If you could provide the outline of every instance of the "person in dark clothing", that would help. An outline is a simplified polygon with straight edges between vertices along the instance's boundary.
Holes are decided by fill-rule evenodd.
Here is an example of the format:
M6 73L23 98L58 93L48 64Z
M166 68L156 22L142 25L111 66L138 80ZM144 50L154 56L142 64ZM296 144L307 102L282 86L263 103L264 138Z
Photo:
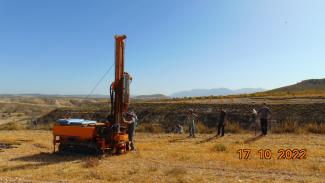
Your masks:
M36 129L37 125L37 121L38 120L34 119L32 121L33 128Z
M225 110L222 108L220 110L220 114L218 126L218 131L217 135L220 135L221 137L224 136L224 131L226 116L227 115Z
M188 113L188 117L189 133L189 137L195 138L195 128L196 124L195 123L197 117L198 119L198 114L195 113L193 109L189 109Z
M264 102L262 107L258 112L258 114L260 118L261 128L262 135L267 135L268 125L268 118L269 118L271 114L271 110L267 107L266 102L265 104Z
M128 131L128 136L129 142L127 142L126 146L126 150L129 150L131 148L132 151L135 150L134 142L135 126L136 128L137 117L135 113L133 112L128 112L126 115L127 119L123 121L126 123L127 123Z

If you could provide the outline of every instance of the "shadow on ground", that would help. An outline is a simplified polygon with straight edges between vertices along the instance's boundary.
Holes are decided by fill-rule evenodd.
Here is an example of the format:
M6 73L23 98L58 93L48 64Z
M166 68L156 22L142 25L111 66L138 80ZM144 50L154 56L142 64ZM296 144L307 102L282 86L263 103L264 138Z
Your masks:
M27 169L37 169L44 166L61 163L62 162L69 162L74 161L81 162L87 159L88 158L93 156L94 155L80 154L69 154L49 153L38 153L40 154L29 155L16 158L10 159L10 161L18 161L27 162L27 164L19 165L8 167L0 167L0 172L4 172Z
M261 134L261 135L256 136L248 139L244 141L244 144L248 144L256 141L264 137L265 136Z
M19 143L7 142L6 142L0 142L0 150L5 149L19 148L17 147L22 144Z
M216 139L221 138L217 135L215 135L213 136L208 138L197 142L196 144L201 144L209 142Z
M190 138L192 137L186 136L188 137L179 138L168 141L171 143L179 142Z

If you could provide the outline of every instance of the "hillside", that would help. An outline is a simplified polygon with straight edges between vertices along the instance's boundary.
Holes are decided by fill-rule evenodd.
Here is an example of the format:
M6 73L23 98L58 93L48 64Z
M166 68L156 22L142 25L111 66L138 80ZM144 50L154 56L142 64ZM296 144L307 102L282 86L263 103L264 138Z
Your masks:
M315 79L305 80L293 85L283 87L268 91L266 92L283 92L292 93L309 92L325 92L325 78L323 79Z

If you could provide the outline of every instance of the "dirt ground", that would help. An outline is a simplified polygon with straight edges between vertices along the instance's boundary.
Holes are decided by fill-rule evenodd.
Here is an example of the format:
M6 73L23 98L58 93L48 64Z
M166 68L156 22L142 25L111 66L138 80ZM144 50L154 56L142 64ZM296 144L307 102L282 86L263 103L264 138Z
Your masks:
M52 154L52 136L50 131L0 131L0 182L321 182L325 180L325 135L297 135L271 134L265 137L256 137L252 134L228 134L222 138L211 135L199 134L197 138L191 139L184 135L138 133L136 139L137 151L118 156L109 156L100 158L87 155L66 155ZM279 155L277 151L281 149L306 149L306 159L277 159ZM260 159L258 149L270 149L272 153L271 159ZM239 159L239 149L252 149L248 159Z

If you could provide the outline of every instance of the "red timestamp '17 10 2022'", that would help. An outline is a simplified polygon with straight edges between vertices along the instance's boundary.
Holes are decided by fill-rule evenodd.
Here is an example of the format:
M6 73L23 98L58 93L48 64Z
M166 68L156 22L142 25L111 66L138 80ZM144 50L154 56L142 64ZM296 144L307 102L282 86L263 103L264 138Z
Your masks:
M283 160L292 160L297 159L302 160L307 159L307 150L305 149L278 149L276 155L276 159ZM261 159L270 159L274 158L274 156L273 152L269 149L260 149L256 151L256 155ZM237 151L239 159L244 160L248 159L251 157L252 151L251 149L240 149Z

